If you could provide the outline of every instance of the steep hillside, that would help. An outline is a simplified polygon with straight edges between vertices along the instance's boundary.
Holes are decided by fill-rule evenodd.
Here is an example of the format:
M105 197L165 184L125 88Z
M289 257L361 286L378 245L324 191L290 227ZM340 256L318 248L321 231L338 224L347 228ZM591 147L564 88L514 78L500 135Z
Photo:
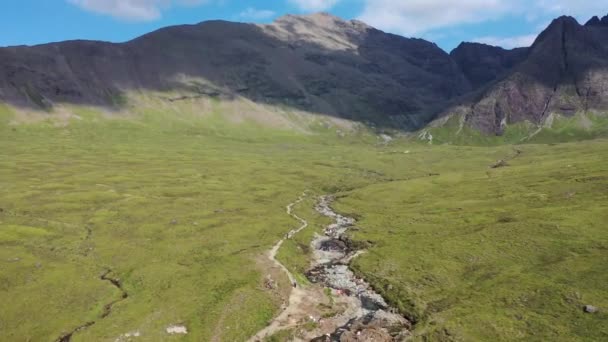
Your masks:
M418 39L409 39L382 32L357 21L347 21L325 14L306 16L286 16L269 25L260 25L215 21L165 28L125 43L119 44L91 41L72 41L29 47L24 46L0 48L0 101L22 106L50 109L56 103L88 104L108 106L122 106L130 92L163 91L181 91L177 99L196 97L217 97L227 100L243 97L258 103L283 105L298 109L381 125L407 129L418 128L425 123L450 100L470 90L470 85L448 54L434 44Z
M459 121L459 132L468 127L493 135L505 135L509 126L518 125L525 131L531 130L531 136L540 133L539 127L551 128L556 120L568 120L567 129L574 128L584 131L599 121L603 131L606 125L602 116L608 108L608 16L603 19L595 18L585 25L581 25L572 17L560 17L552 22L548 28L541 34L526 54L526 58L513 68L505 75L469 96L459 105L447 110L441 118L432 125L439 126ZM482 80L474 70L467 75L474 75L473 80ZM505 64L495 63L486 63L499 66L494 70L504 69ZM462 51L453 55L463 55ZM481 64L478 69L485 68Z
M449 54L459 66L474 88L479 88L496 79L503 75L524 60L529 52L529 48L519 48L508 50L499 47L478 43L463 42Z

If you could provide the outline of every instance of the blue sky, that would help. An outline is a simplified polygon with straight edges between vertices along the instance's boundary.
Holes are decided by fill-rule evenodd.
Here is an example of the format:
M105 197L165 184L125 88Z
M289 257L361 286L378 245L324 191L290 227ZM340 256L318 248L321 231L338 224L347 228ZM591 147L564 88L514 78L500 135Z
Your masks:
M296 14L323 11L348 19L360 19L377 28L409 37L420 37L435 42L448 52L462 41L477 41L509 48L529 45L537 34L554 18L561 15L573 15L582 23L594 15L608 15L608 0L364 0L202 0L4 0L0 5L0 46L33 44L72 39L91 39L118 42L125 41L164 26L197 22L213 19L264 23L286 13Z

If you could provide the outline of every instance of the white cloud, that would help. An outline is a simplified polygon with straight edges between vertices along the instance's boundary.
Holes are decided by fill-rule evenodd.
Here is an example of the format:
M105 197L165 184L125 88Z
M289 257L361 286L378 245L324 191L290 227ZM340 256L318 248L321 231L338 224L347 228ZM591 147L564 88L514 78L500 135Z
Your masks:
M340 0L289 0L290 3L296 6L301 10L306 12L310 12L325 11L330 9L334 7Z
M481 37L473 39L474 42L482 43L491 45L498 46L508 49L520 47L528 47L532 45L537 36L536 34L531 34L529 35L525 35L510 37L499 37L491 36Z
M449 0L364 0L364 9L359 18L373 26L388 31L406 35L421 35L434 30L466 24L483 22L503 18L508 15L520 15L533 20L544 20L560 15L571 15L576 17L581 21L585 21L592 15L601 15L608 11L608 0L583 1L579 0L461 0L457 1Z
M577 0L536 0L536 7L541 10L552 12L554 14L562 14L574 16L582 20L586 20L593 15L603 16L608 13L608 0L589 0L585 1Z
M461 0L457 2L446 0L411 0L407 1L393 0L366 0L363 13L360 15L360 19L378 28L407 35L416 35L428 32L435 29L466 23L480 22L503 15L511 9L510 2L499 0Z
M240 13L239 16L240 18L254 20L261 20L268 19L276 15L276 12L270 10L258 9L250 7Z
M188 6L195 6L206 2L206 0L66 0L69 2L85 10L127 20L142 21L150 21L160 18L163 10L175 5Z

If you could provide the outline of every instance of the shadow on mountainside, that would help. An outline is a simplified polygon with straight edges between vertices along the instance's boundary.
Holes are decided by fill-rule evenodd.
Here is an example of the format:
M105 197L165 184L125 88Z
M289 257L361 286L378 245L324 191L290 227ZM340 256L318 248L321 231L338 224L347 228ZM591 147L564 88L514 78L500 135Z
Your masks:
M14 105L48 109L55 103L85 104L118 108L125 104L125 92L166 92L165 100L174 101L196 97L215 97L228 100L242 97L261 104L276 105L406 131L419 129L440 114L451 114L456 107L465 113L467 123L487 133L502 134L506 123L525 121L541 123L551 111L568 115L580 111L608 109L608 18L581 25L572 17L562 17L554 20L529 49L521 50L489 50L480 45L469 45L468 51L450 56L434 44L421 39L411 39L382 32L355 20L345 21L327 14L316 14L305 16L285 16L268 25L261 25L216 21L163 28L125 43L113 43L90 41L72 41L42 45L0 48L0 100Z
M379 31L357 21L346 21L324 14L307 16L286 16L269 25L260 25L215 21L164 28L124 43L112 43L92 41L70 41L29 47L25 46L0 48L0 100L14 105L48 109L55 103L85 104L118 108L124 104L124 93L134 91L180 92L180 96L167 100L178 100L189 96L231 98L243 97L258 103L277 105L388 127L407 130L416 129L428 122L448 101L469 91L470 85L454 61L434 44L418 39L409 39Z

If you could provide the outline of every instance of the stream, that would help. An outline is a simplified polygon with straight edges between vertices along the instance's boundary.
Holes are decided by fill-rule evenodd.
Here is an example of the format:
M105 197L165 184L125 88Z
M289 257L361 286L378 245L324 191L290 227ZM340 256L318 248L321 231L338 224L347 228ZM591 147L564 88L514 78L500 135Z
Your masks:
M99 277L100 280L108 282L117 289L121 292L120 298L108 303L104 305L103 310L100 316L100 320L101 319L105 318L111 314L113 306L122 301L126 300L128 297L128 293L124 289L119 279L113 278L109 275L113 272L110 268ZM74 334L84 330L96 324L96 321L89 321L75 328L71 331L62 335L56 339L56 342L70 342Z
M331 208L331 204L335 199L331 196L322 196L315 208L317 212L335 221L326 227L323 235L317 235L312 242L313 252L313 267L306 275L311 282L336 290L341 294L356 299L350 303L354 307L347 311L352 312L347 324L339 327L332 333L312 339L312 341L397 341L405 339L409 334L412 325L393 308L389 306L381 295L374 291L366 281L355 276L349 265L352 260L365 251L355 249L345 235L356 223L356 219L338 214Z
M334 222L324 228L323 235L316 234L311 244L312 256L311 267L306 276L312 284L305 286L299 285L289 270L276 259L276 253L283 243L308 226L305 220L292 213L293 206L302 201L303 197L287 206L287 213L302 223L299 228L291 231L270 250L268 258L286 274L293 285L288 301L283 307L283 311L262 330L248 341L253 342L261 341L281 331L291 329L296 331L293 341L346 342L355 341L403 341L410 335L411 323L388 305L382 296L375 292L367 282L357 277L349 267L350 262L365 251L355 249L345 235L356 223L355 219L338 214L330 207L335 197L322 195L315 208L318 213L332 219ZM342 310L334 315L325 315L318 308L328 305L327 297L327 288L331 294L329 305ZM307 325L307 329L301 328Z

